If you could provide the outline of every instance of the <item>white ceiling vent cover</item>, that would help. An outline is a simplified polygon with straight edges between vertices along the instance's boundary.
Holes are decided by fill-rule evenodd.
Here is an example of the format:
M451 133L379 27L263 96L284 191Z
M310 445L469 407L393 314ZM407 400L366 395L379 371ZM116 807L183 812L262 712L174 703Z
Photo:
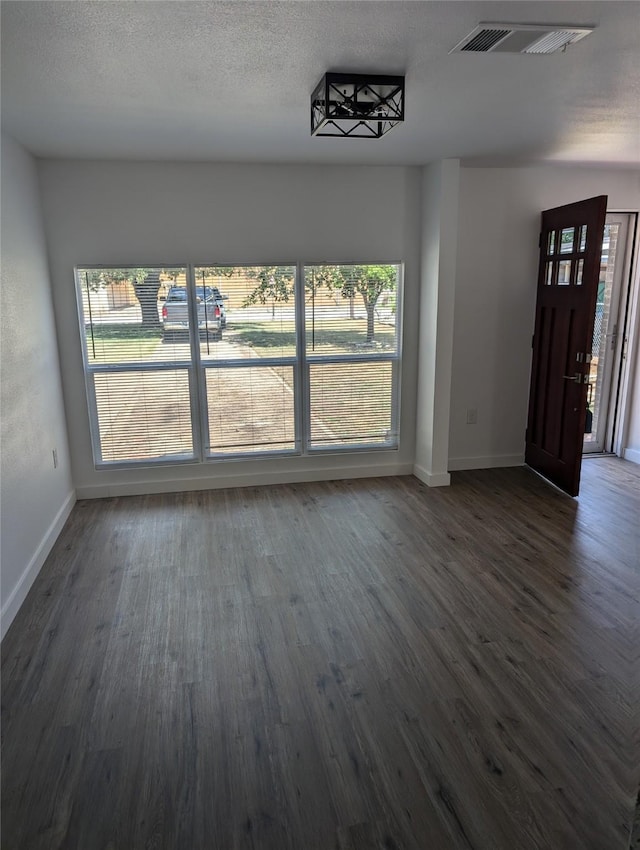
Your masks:
M548 54L561 50L585 37L595 29L591 26L553 25L536 25L489 23L481 23L449 52L490 52Z

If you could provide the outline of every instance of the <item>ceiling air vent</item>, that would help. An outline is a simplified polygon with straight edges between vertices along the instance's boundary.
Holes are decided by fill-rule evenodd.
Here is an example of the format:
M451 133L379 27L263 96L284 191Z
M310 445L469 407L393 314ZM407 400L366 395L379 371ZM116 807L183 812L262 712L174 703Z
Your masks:
M481 23L467 36L449 52L493 52L547 54L553 53L579 41L593 31L594 27L582 27L575 26Z

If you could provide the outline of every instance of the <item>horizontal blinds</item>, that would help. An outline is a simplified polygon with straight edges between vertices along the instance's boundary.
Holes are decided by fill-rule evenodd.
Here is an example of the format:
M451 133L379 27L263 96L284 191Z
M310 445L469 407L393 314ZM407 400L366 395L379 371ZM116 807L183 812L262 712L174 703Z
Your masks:
M333 362L328 364L314 363L309 366L310 408L310 443L316 446L378 445L394 443L396 436L392 431L393 411L392 377L393 369L390 362Z
M347 356L381 354L394 356L397 351L397 302L399 267L394 265L377 266L371 265L317 265L305 267L305 349L308 357L343 355Z
M323 265L305 266L305 349L308 362L308 386L309 404L308 443L311 448L335 447L397 446L395 369L394 364L398 356L397 309L400 268L396 265Z
M189 339L188 309L185 302L183 310L184 334L165 339L163 317L167 293L175 284L186 292L186 273L184 269L82 269L78 273L87 364L91 366L167 362L189 362L191 358Z
M296 313L296 267L289 265L279 266L228 266L196 267L195 272L196 283L214 286L223 300L225 325L221 342L212 347L201 342L200 347L205 389L204 399L207 441L204 452L210 457L288 451L295 451L297 446L295 421L294 374L297 348Z
M188 370L100 372L93 375L102 462L188 459L193 457L193 448Z
M209 445L207 449L210 454L233 454L247 452L292 451L295 447L294 366L251 366L242 368L205 368L206 384L206 398L209 429Z
M195 458L191 409L190 378L191 359L189 310L185 299L183 312L184 332L170 337L165 333L164 316L167 294L176 289L186 294L186 270L182 268L110 268L80 270L78 274L82 322L88 375L93 391L92 423L97 463L109 463L188 460Z
M210 286L220 296L223 312L222 344L210 346L201 341L200 354L203 361L210 360L233 362L260 359L294 359L296 354L295 266L215 266L211 267L195 267L196 284L201 287Z

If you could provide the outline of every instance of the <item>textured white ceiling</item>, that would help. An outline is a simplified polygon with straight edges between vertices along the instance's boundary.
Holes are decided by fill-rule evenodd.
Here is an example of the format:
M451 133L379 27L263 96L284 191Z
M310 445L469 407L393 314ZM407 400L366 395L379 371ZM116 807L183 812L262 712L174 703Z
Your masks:
M402 2L351 2L346 0L195 2L134 1L46 2L2 2L2 128L37 155L61 157L325 163L420 164L448 156L486 163L561 161L628 165L640 163L640 2ZM326 70L406 74L406 122L380 140L311 138L309 128L309 93ZM597 25L595 32L565 52L550 56L447 53L480 21Z

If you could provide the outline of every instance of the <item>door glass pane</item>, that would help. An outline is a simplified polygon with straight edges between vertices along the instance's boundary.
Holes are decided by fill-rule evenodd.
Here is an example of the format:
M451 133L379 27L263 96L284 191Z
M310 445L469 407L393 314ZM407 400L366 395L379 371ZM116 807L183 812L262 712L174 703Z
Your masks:
M575 280L576 285L582 285L583 281L584 259L580 258L578 261L577 265L576 282Z
M290 450L295 450L294 370L292 365L280 365L205 369L207 406L209 430L207 451L209 455Z
M391 362L355 362L315 363L310 364L310 413L311 445L316 446L341 446L363 444L381 444L393 443L396 439L392 431L392 378L393 370Z
M561 231L560 248L560 253L571 253L574 247L575 227L566 228Z
M558 267L558 274L557 285L569 285L570 281L572 262L571 260L564 260L559 262Z
M189 378L187 369L149 371L101 372L94 374L94 382L102 462L191 459L193 455Z
M548 233L548 237L547 254L552 255L554 254L555 248L556 232L553 230Z
M199 338L202 359L239 360L250 358L279 358L296 356L295 307L295 266L202 266L195 269L196 284L207 296L212 305L209 329L214 328L208 339L202 331ZM199 308L204 318L204 308Z
M586 251L587 225L583 225L580 227L579 250L582 251Z
M555 264L551 261L546 262L545 281L545 285L552 285L553 279L553 274L554 266Z

